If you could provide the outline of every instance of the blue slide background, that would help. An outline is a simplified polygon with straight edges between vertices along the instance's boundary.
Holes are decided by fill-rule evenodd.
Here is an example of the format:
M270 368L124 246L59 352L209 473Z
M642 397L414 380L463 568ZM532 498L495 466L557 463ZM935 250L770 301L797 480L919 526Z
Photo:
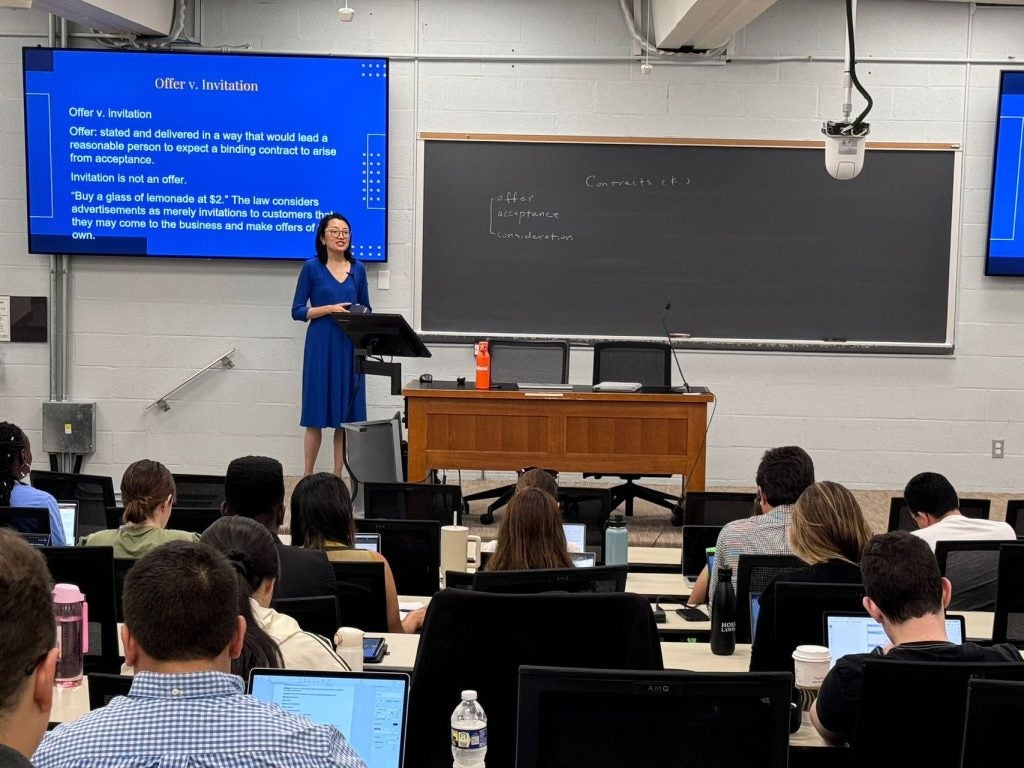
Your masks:
M367 261L386 261L387 141L387 63L386 59L39 49L24 49L30 252L40 253L94 253L131 255L303 259L314 255L312 227L322 212L339 211L351 219L355 257ZM297 144L312 151L307 156L185 153L178 146L238 144L213 138L212 133L241 132L326 134L328 142ZM148 215L73 214L74 193L135 197L141 193L210 196L207 203L144 203ZM208 131L210 139L71 137L71 128ZM161 143L161 151L80 151L69 148L71 140ZM71 155L152 157L153 165L71 162ZM258 92L202 90L203 80L258 83ZM231 194L247 198L310 198L318 204L232 203ZM184 229L180 222L243 223L243 231ZM244 231L245 223L302 225L302 232ZM199 209L230 208L249 212L246 218L215 217L199 213ZM114 182L71 181L71 173L113 174ZM110 118L110 109L149 111L151 119ZM156 86L167 78L195 83L197 88L169 89ZM72 108L104 111L104 117L69 116ZM269 217L279 210L306 212L305 219ZM334 148L336 157L313 156L314 147ZM106 201L101 197L99 204L136 207L140 202ZM127 178L139 174L159 179L130 182ZM98 229L99 219L114 221L114 228ZM130 219L147 222L142 230L131 226ZM257 148L276 142L242 141ZM166 183L168 176L183 178L185 183ZM81 219L94 220L93 227L82 226ZM180 226L166 229L162 221L174 222ZM166 209L191 209L194 213L171 212Z
M990 219L990 237L986 275L1024 275L1024 176L1022 172L1022 142L1024 138L1024 72L1004 71L1002 77Z

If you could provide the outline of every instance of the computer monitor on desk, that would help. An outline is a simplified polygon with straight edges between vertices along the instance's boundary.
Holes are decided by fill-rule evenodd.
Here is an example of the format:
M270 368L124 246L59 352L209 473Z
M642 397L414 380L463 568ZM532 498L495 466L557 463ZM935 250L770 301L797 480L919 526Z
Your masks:
M784 768L788 759L788 723L792 677L791 673L721 673L666 671L630 671L521 666L519 677L516 768L590 768L598 765L658 768L755 765L761 768Z

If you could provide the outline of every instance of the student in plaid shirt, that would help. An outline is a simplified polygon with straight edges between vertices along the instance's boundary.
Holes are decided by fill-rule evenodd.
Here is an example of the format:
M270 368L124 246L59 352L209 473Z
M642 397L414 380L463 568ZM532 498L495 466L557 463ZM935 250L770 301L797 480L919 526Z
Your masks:
M230 673L231 660L240 654L245 636L245 621L238 615L237 578L226 558L206 544L190 542L170 542L152 551L137 562L126 577L123 596L125 625L122 631L126 662L137 670L129 694L49 733L33 757L36 768L162 768L257 768L365 768L364 763L335 727L320 725L244 694L242 680Z

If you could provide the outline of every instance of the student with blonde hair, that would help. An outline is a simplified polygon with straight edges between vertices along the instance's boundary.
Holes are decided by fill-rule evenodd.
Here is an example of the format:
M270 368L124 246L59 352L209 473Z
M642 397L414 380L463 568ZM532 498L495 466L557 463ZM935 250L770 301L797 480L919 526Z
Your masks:
M774 630L775 598L774 589L776 582L835 583L861 584L860 560L872 532L855 497L847 488L835 482L821 481L806 487L792 508L788 538L793 552L808 565L800 569L783 573L770 582L760 595L758 618L754 633L750 665L751 671L790 670L792 649L777 645Z

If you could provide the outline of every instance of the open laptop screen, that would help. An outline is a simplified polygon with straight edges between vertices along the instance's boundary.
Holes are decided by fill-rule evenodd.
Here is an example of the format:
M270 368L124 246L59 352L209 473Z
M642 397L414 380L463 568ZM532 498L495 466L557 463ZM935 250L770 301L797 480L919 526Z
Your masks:
M824 617L825 625L825 640L831 654L830 669L839 658L845 655L871 652L875 647L883 647L890 642L882 626L867 614L837 613L827 612ZM946 616L946 631L949 641L958 644L963 644L965 632L963 616Z
M294 714L302 715L317 723L335 726L343 734L369 768L401 768L403 764L407 713L409 677L402 673L385 673L323 672L271 669L254 669L250 674L248 686L250 694L263 701L273 703Z
M381 544L381 535L378 533L356 533L354 539L354 545L356 549L365 550L379 553Z
M73 546L77 543L78 533L78 502L62 502L58 503L66 545Z
M584 552L586 547L586 528L585 524L571 523L567 523L562 525L565 535L567 547L570 552Z

